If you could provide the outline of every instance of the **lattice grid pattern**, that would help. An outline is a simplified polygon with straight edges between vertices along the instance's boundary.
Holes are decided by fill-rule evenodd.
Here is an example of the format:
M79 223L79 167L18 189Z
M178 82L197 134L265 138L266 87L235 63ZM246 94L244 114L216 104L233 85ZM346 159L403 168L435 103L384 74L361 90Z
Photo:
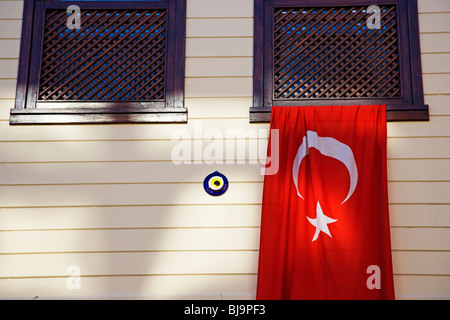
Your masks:
M165 74L166 44L166 10L115 10L81 10L81 29L69 29L66 24L68 17L66 10L46 10L39 91L38 99L47 101L72 100L105 101L157 101L165 99L164 78Z
M275 8L274 13L274 98L283 100L294 99L313 99L384 98L401 97L398 37L397 30L397 14L395 6L381 6L381 29L368 30L367 25L367 20L370 15L366 11L367 7L311 8Z

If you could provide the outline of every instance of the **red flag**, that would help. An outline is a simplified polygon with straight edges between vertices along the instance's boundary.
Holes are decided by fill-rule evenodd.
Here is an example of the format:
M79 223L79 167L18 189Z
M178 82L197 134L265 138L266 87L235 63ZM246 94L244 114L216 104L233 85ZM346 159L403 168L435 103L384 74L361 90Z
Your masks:
M264 182L257 295L257 299L394 299L387 189L386 150L386 106L339 106L309 107L272 107L271 130L279 130L279 171L275 174L266 174ZM274 142L269 142L269 150L274 149Z

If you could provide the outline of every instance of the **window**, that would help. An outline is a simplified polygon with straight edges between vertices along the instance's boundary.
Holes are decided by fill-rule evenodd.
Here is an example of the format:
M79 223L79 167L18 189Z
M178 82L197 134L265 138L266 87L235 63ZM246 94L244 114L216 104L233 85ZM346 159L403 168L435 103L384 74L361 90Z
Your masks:
M351 105L387 104L388 120L428 120L428 106L424 104L420 53L417 0L367 0L363 1L357 0L255 0L254 71L254 100L250 112L250 122L269 122L271 106L318 105ZM376 20L378 14L381 20Z
M91 1L25 0L18 79L15 108L11 110L10 124L94 123L173 122L187 122L187 113L184 104L184 76L186 0L116 1Z

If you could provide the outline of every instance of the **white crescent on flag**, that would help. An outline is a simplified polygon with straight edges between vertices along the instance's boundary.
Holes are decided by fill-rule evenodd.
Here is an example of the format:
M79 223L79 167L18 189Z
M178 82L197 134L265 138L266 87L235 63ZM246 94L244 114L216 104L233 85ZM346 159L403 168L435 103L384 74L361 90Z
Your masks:
M322 154L333 158L343 163L346 167L350 176L350 186L348 194L344 201L341 204L345 203L352 195L356 187L358 179L358 172L354 156L351 148L347 145L331 137L320 137L315 131L307 131L307 135L303 137L303 141L299 148L293 164L293 178L297 193L303 200L304 198L300 193L298 187L298 174L300 165L303 159L309 152L309 148L315 148Z

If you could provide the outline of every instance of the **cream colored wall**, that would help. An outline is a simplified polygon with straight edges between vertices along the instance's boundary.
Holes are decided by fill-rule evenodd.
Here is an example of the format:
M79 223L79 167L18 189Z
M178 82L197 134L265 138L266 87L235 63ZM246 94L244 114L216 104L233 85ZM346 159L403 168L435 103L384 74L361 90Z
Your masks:
M206 147L212 143L201 136L215 128L226 138L226 129L267 129L267 124L249 125L248 110L252 102L252 60L253 0L188 0L186 77L186 104L189 109L189 123L185 125L8 126L9 109L13 107L19 50L22 1L0 1L0 298L84 298L251 299L255 297L262 181L259 162L247 159L244 164L172 164L171 152L176 143L171 138L176 129L184 130ZM425 91L431 114L431 122L389 123L388 155L391 225L396 293L398 298L450 298L450 23L450 2L446 0L420 0L420 20ZM219 198L210 197L202 190L203 177L216 170L226 174L231 182L228 192ZM81 289L68 289L69 266L77 266L81 272Z

